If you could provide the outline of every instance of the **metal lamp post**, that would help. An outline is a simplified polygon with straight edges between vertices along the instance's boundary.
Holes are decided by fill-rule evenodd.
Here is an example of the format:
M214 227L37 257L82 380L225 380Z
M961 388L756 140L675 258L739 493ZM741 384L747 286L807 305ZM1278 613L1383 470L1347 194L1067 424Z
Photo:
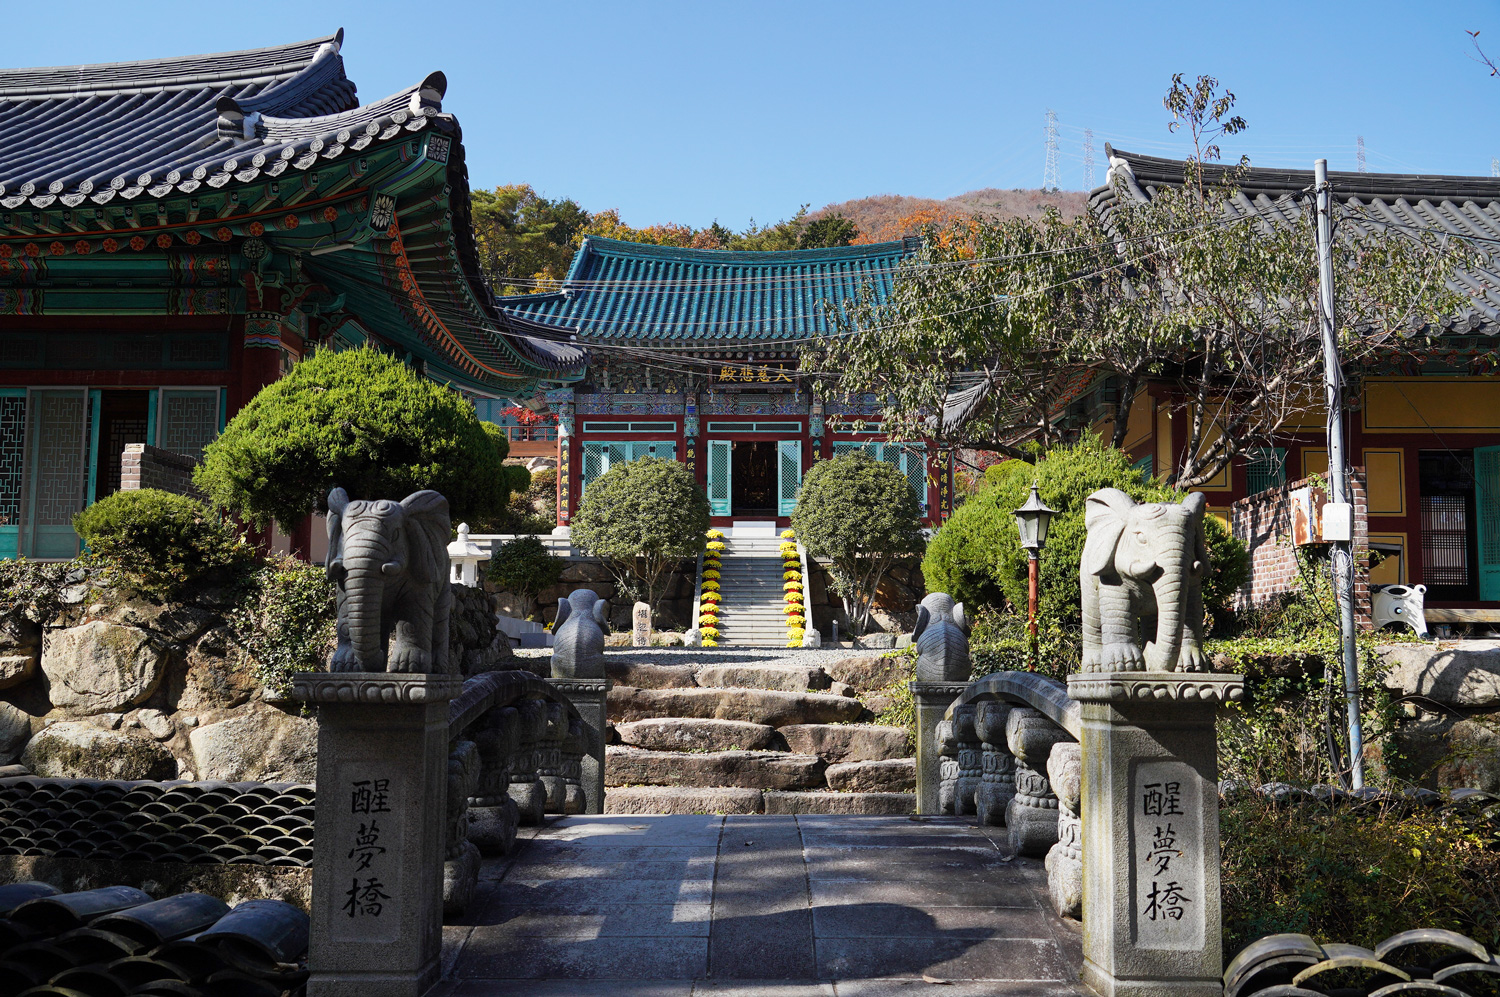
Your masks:
M1030 636L1032 659L1036 658L1038 651L1038 626L1037 622L1039 575L1039 555L1045 543L1051 519L1056 511L1048 507L1041 500L1038 493L1038 484L1034 480L1028 501L1014 512L1022 546L1028 556L1028 628Z

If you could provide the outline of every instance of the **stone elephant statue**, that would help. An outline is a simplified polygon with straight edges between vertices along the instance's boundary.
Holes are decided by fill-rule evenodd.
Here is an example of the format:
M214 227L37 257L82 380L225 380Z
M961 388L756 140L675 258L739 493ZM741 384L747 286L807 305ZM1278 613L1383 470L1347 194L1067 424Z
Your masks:
M1083 627L1082 669L1087 672L1136 671L1208 671L1202 648L1202 581L1209 567L1203 528L1205 496L1193 492L1181 503L1138 504L1121 490L1107 487L1090 495L1086 504L1087 536L1080 569ZM1151 636L1143 651L1140 642L1143 627Z
M329 495L327 575L337 588L337 645L331 660L331 671L368 671L449 673L449 621L451 601L447 547L452 529L447 498L433 490L417 491L399 502L387 499L351 501L343 488L335 488Z

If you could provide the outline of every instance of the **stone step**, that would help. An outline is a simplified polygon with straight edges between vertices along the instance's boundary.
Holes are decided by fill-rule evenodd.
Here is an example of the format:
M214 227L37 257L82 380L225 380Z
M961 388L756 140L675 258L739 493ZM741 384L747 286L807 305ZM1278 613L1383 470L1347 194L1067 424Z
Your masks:
M749 688L795 692L804 692L810 689L826 690L831 686L831 680L820 666L782 665L725 664L705 666L699 669L695 677L698 686L708 688Z
M769 814L914 814L916 810L915 793L848 793L820 791L768 791L762 794L762 812ZM609 794L606 794L606 810L609 804Z
M605 657L605 675L616 684L644 688L691 688L696 686L695 675L697 668L692 665L661 665L613 659L607 651Z
M828 788L840 792L906 793L915 791L915 759L910 758L845 762L828 766L825 774Z
M738 720L778 727L792 724L853 722L860 718L865 706L856 699L826 694L749 689L646 689L616 685L608 693L607 705L609 719L618 723L646 719L675 717Z
M607 789L604 810L606 814L756 814L764 812L763 794L760 790L740 788L636 786Z
M826 764L816 756L773 751L674 752L649 750L627 746L608 746L606 753L606 786L652 785L702 787L731 787L784 790L818 788L824 786L823 773ZM887 763L847 763L851 765L878 765Z
M868 724L807 724L783 726L778 732L788 748L794 752L818 755L833 764L907 758L910 754L907 731L902 727Z
M749 750L781 750L786 746L773 726L730 720L683 718L659 718L616 724L613 729L624 744L639 748L665 752Z

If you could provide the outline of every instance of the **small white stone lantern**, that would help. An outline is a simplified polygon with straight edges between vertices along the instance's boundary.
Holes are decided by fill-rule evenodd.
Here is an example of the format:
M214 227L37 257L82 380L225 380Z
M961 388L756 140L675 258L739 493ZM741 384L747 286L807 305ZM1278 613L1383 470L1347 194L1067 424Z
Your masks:
M473 587L479 587L479 563L490 559L490 555L486 549L470 541L469 536L470 529L468 523L460 523L457 532L457 539L449 544L447 549L450 560L450 579L452 583Z

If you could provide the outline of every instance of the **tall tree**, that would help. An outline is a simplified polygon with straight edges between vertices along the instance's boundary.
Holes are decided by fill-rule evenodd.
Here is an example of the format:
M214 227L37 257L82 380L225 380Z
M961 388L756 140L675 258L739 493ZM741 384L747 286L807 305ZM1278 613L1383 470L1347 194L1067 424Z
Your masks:
M1163 103L1195 142L1180 188L1159 186L1145 199L1117 172L1109 208L1066 223L1053 211L1039 220L972 221L929 232L923 252L907 266L887 302L867 297L838 317L844 332L808 352L807 368L830 372L834 390L878 393L886 399L887 429L1024 457L1032 445L1051 446L1079 430L1066 418L1069 403L1106 377L1115 377L1114 445L1122 445L1130 402L1148 380L1188 428L1177 466L1156 471L1179 488L1205 484L1243 452L1270 445L1282 430L1322 404L1314 220L1304 193L1262 211L1247 209L1237 187L1247 163L1231 168L1205 165L1219 156L1217 141L1246 127L1232 112L1234 98L1206 76L1190 87L1177 76ZM1465 299L1446 284L1451 273L1472 258L1468 247L1444 234L1390 228L1357 207L1342 205L1345 221L1338 235L1336 320L1344 369L1354 398L1365 371L1422 349L1426 337L1413 334L1462 309Z
M541 196L527 183L470 191L474 231L481 257L481 264L489 273L496 289L502 293L526 293L558 284L566 274L579 238L591 221L589 213L571 199L551 200Z

